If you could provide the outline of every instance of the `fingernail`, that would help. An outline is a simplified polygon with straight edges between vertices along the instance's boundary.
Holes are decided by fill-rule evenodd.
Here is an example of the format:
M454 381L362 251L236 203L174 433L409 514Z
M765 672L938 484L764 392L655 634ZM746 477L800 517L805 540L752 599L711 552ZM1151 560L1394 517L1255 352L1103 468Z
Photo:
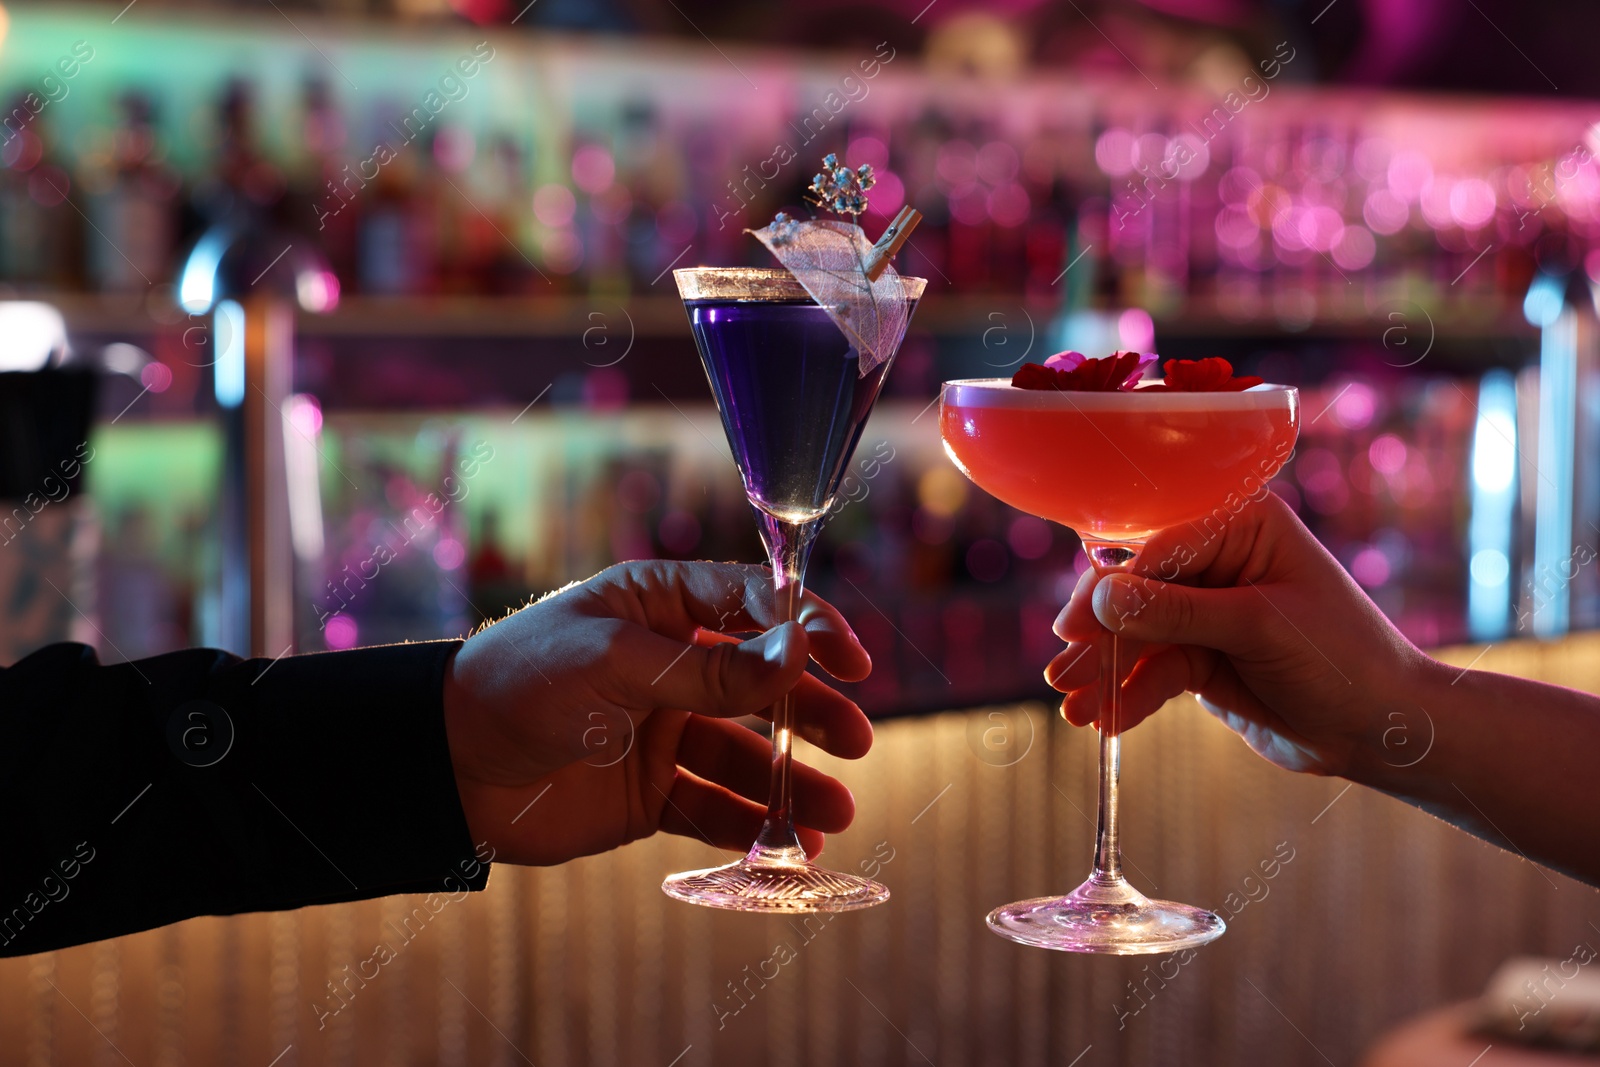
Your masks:
M1101 584L1106 588L1105 601L1113 617L1114 626L1109 627L1115 630L1123 629L1128 619L1138 615L1148 603L1148 599L1141 588L1131 580L1123 577L1113 576Z
M1074 690L1063 687L1061 681L1067 672L1067 668L1053 670L1047 667L1044 673L1046 684L1056 691L1063 693L1069 693Z
M785 659L790 632L789 623L784 623L764 633L759 640L765 643L762 652L763 658L766 663L775 665L781 663Z
M847 623L824 615L818 615L804 622L803 627L808 634L822 634L826 633L841 634L853 642L859 644L859 639Z
M802 628L809 634L818 634L830 632L837 632L838 628L828 616L816 615L802 622Z

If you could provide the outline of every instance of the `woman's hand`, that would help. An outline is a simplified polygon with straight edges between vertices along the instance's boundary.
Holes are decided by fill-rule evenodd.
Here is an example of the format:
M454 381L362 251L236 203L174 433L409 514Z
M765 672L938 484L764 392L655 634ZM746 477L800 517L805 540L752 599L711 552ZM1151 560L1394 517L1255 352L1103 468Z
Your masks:
M1600 700L1587 693L1519 678L1438 664L1405 640L1277 497L1269 495L1210 538L1198 528L1164 532L1148 543L1135 576L1086 574L1056 624L1057 633L1072 644L1046 670L1052 685L1067 693L1062 712L1073 724L1086 725L1099 717L1099 657L1085 652L1108 628L1145 646L1123 688L1124 725L1135 724L1185 689L1261 755L1287 769L1345 777L1407 801L1507 849L1600 886L1600 792L1592 769L1600 755Z
M446 726L458 788L474 841L488 841L498 859L523 864L550 864L607 850L664 829L742 852L755 839L765 814L772 762L768 738L728 719L767 711L784 693L794 689L799 735L841 758L860 758L872 744L871 726L858 706L804 670L809 656L836 678L859 681L871 670L868 656L836 610L808 592L795 622L776 627L770 571L754 566L646 561L618 565L522 610L472 636L455 655L445 686ZM843 831L855 814L851 794L839 781L796 763L794 783L799 834L809 854L820 852L824 833ZM743 643L719 635L767 630Z
M1056 623L1056 633L1071 644L1045 671L1051 685L1067 694L1061 709L1071 723L1084 726L1098 719L1100 662L1091 644L1108 629L1145 647L1123 686L1122 728L1131 727L1186 690L1265 758L1290 770L1345 776L1364 748L1374 748L1395 724L1422 720L1411 698L1439 667L1402 637L1279 498L1269 494L1210 537L1194 526L1164 531L1148 542L1134 576L1113 575L1097 580L1093 571L1086 572Z

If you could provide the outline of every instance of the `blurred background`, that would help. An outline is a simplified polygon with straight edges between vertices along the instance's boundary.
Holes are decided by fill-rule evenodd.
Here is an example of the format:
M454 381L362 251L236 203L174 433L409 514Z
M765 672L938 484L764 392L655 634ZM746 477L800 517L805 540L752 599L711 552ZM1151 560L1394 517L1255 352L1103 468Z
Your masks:
M1597 620L1597 570L1563 571L1599 513L1593 392L1591 273L1600 277L1597 109L1558 97L1540 73L1569 78L1557 51L1534 60L1503 40L1484 85L1546 94L1544 99L1404 94L1329 82L1459 83L1472 49L1439 41L1496 37L1489 9L1459 17L1337 2L1321 13L1239 5L974 8L798 10L777 21L719 9L477 2L173 7L143 0L123 12L58 5L8 8L0 248L9 366L101 364L88 479L98 550L81 617L45 587L39 596L115 658L248 641L225 561L251 520L230 527L228 462L242 462L253 402L280 421L287 495L266 521L292 530L294 590L263 653L441 636L622 558L760 558L668 271L672 266L765 262L745 229L792 209L824 152L879 168L869 229L909 202L926 215L900 266L931 284L861 449L860 485L820 546L813 583L861 620L880 666L871 705L881 715L1036 693L1048 619L1085 563L1072 536L975 493L942 457L927 408L943 378L1001 373L1064 348L1157 350L1168 359L1215 355L1305 390L1306 429L1294 463L1277 484L1364 588L1420 644L1562 632ZM235 375L257 318L281 322L281 367ZM448 493L442 481L475 446L490 460ZM1396 56L1387 19L1419 35L1418 55ZM395 550L379 582L365 565L386 536ZM431 492L449 501L400 524Z
M930 282L812 567L811 584L845 611L875 659L872 678L848 689L908 752L964 730L939 713L1002 704L1060 767L1089 751L1051 722L1041 668L1058 645L1048 626L1086 563L1071 532L1010 510L969 485L943 457L931 408L944 378L1001 375L1064 348L1226 356L1245 372L1301 387L1305 422L1295 459L1273 485L1406 634L1427 648L1523 638L1550 643L1600 622L1600 321L1600 77L1584 44L1600 29L1593 5L1492 0L922 0L766 5L666 0L346 0L0 6L0 664L54 640L85 640L109 663L199 644L266 656L453 635L619 559L760 559L761 553L669 270L768 261L746 229L793 210L825 152L880 171L864 226L873 235L907 202L925 215L898 266ZM781 1011L742 1045L660 1025L661 1047L540 1037L566 1013L519 1009L515 1057L468 1012L434 1042L242 1038L252 996L275 998L292 1034L336 952L287 922L353 926L362 905L270 920L219 920L123 941L160 957L167 1039L141 1030L146 1062L284 1062L519 1062L666 1063L687 1043L686 1062L1063 1062L1093 1043L1093 1062L1346 1063L1403 1014L1476 992L1502 958L1600 937L1592 891L1561 879L1561 922L1531 869L1372 798L1358 808L1367 831L1487 867L1470 891L1532 880L1489 945L1341 1015L1305 986L1279 1013L1221 1026L1239 986L1173 1016L1171 1041L1137 1044L1064 1025L989 1055L977 1033L1011 1033L1050 997L1087 998L1093 961L1019 961L1014 1015L996 1002L961 1040L808 1047ZM103 947L0 969L7 1004L5 1062L117 1062L99 1043L61 1054L52 1035L81 1021L49 995L58 957L80 961L87 1016L128 1033L115 951ZM560 940L503 944L571 872L497 874L509 933L450 943L531 997L535 955L580 950ZM1162 765L1163 811L1214 836L1228 783L1258 773L1241 747L1219 744L1206 766ZM218 937L245 958L232 1008L201 1025L182 1011ZM1019 959L977 929L989 897L965 902L939 973L958 985L967 959ZM1360 939L1375 984L1414 926L1386 875L1373 873L1394 936ZM1582 676L1582 641L1502 652L1558 681ZM988 861L1027 850L1028 835L987 808ZM588 863L653 890L656 853ZM657 932L639 948L668 982L679 962ZM1362 861L1356 833L1312 862L1334 870ZM1251 810L1246 866L1281 839ZM643 893L676 944L691 916ZM1128 993L1094 977L1096 1019ZM900 759L907 797L941 786ZM539 996L585 1001L551 970ZM1297 944L1311 969L1330 930ZM565 922L606 922L571 902ZM1006 761L956 741L983 768ZM1054 868L1030 892L1069 884ZM401 999L389 1026L414 1024Z

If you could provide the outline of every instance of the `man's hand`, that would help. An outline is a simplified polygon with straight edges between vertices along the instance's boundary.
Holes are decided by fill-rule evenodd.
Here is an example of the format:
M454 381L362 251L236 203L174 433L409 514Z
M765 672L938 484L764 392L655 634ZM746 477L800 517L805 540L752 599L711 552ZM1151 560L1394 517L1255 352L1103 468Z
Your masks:
M649 561L617 565L474 634L455 655L445 683L446 728L460 796L474 841L488 841L501 861L548 865L610 849L663 829L741 852L755 839L764 816L770 778L771 744L764 736L727 719L766 712L786 691L795 690L799 735L839 757L860 758L872 744L871 726L858 706L804 670L809 656L836 678L859 681L871 670L868 656L837 611L808 592L795 622L776 627L770 571L755 566ZM855 814L852 796L839 781L797 763L794 780L800 837L810 855L821 851L824 832L843 831ZM719 635L767 630L743 643Z

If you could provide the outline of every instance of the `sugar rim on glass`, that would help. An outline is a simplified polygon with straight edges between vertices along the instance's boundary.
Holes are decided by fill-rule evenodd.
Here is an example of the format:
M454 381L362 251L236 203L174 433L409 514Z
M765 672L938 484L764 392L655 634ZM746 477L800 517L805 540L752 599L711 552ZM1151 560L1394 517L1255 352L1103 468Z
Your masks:
M781 267L703 267L677 268L672 271L682 301L746 302L753 303L814 303L810 294L788 269ZM906 300L919 300L925 291L926 279L898 274Z
M1149 387L1160 384L1159 380L1141 381L1132 391L1088 391L1020 388L1012 385L1009 378L953 379L942 384L941 401L966 407L1107 410L1266 410L1282 406L1286 402L1297 407L1298 388L1279 384L1265 383L1240 391L1151 391Z

